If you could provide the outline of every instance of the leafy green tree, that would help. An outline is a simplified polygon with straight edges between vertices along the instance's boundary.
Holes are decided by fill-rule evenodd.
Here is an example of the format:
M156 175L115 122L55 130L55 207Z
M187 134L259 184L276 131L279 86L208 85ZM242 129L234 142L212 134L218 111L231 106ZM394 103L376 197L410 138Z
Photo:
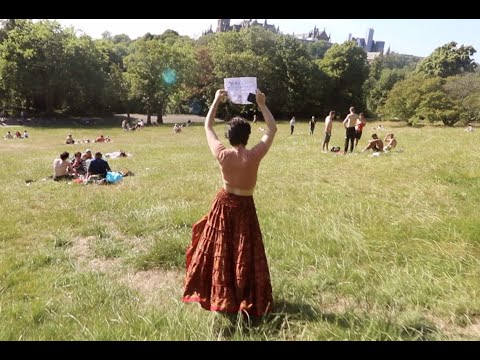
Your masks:
M318 40L320 41L307 42L305 45L306 49L312 58L313 59L322 59L325 55L325 54L333 45L333 44L327 41L323 40Z
M171 45L177 41L180 37L179 33L173 30L168 29L161 34L161 35L154 37L157 39L161 41L162 42L167 43Z
M54 110L72 114L98 114L113 108L116 100L111 97L119 97L120 90L114 95L116 88L114 78L116 69L108 54L112 47L110 40L93 41L90 37L85 35L77 37L73 28L63 29L58 22L46 20L35 22L28 20L16 21L14 28L7 32L7 37L0 45L0 76L5 98L4 102L15 108L20 108L51 114Z
M382 63L382 68L387 68L392 70L395 69L404 69L409 71L413 71L417 65L423 58L417 56L404 54L400 54L392 52L383 56Z
M381 76L382 72L384 68L384 57L381 53L381 55L374 58L372 62L369 65L369 78L376 80L379 80Z
M22 22L26 20L18 19L1 19L0 22L0 42L7 38L9 30L10 31L16 27L19 21Z
M364 50L358 46L354 41L348 41L341 44L335 44L326 52L325 56L320 62L320 67L327 75L332 80L331 83L330 95L328 100L334 109L338 109L347 108L353 105L359 109L364 107L363 101L362 90L364 83L368 76L367 56Z
M51 113L56 106L61 104L62 97L65 92L65 81L68 76L65 65L66 61L66 53L65 48L68 39L75 35L70 31L63 31L59 23L48 21L41 21L34 23L30 21L23 21L8 32L8 36L0 45L0 55L3 59L0 75L4 84L9 89L11 105L20 108L34 108Z
M378 111L385 103L388 93L396 82L404 79L412 73L416 65L421 58L416 56L393 53L377 56L370 64L370 70L368 78L363 86L365 101L367 108L366 112L372 115L376 115Z
M451 42L434 50L433 53L419 63L415 72L426 74L430 76L437 76L445 78L466 72L475 72L476 64L471 57L477 51L471 46L466 46L462 45L458 47L456 42Z
M206 115L209 103L214 97L215 92L217 88L216 83L217 83L214 71L214 65L210 49L206 46L197 46L195 49L195 60L193 64L194 68L192 72L192 77L190 82L186 83L181 94L179 93L176 95L172 105L178 111L200 115Z
M416 115L425 119L431 123L439 121L443 122L446 126L453 126L459 119L459 111L455 104L443 91L438 90L436 91L428 92L423 95L416 111Z
M196 41L196 46L203 47L208 47L211 42L216 38L217 34L215 33L207 33L207 34L200 36Z
M123 60L126 56L130 54L132 41L126 34L114 35L112 39L103 39L96 41L99 43L104 45L107 50L110 61L116 64L124 71Z
M107 111L119 113L130 112L130 106L128 96L129 93L128 84L125 74L119 66L115 64L111 64L109 71L107 75L105 85L104 87L105 107Z
M376 114L378 109L382 107L385 103L387 98L390 91L397 82L405 79L406 75L404 70L395 69L391 70L387 68L381 71L379 79L375 81L375 78L369 78L366 83L364 87L366 91L366 103L367 107L372 113Z
M135 43L134 48L134 52L127 56L124 61L127 69L127 76L130 86L130 98L137 98L142 102L143 107L147 114L147 125L151 125L151 114L156 112L158 117L157 122L162 123L163 119L162 116L168 102L170 96L174 93L191 74L187 72L193 59L193 48L186 43L175 43L171 45L166 44L158 40L150 40L138 39Z
M433 103L432 101L424 102L420 110L420 105L427 94L437 92L442 92L442 87L444 80L438 77L430 78L424 75L417 75L398 82L393 87L388 96L384 106L379 108L380 115L406 121L409 126L425 116L421 112L427 110L428 103Z
M282 115L292 116L290 114L295 114L303 116L310 116L310 114L318 112L319 100L322 94L323 84L320 80L323 73L315 64L312 60L304 44L292 36L288 35L284 35L277 38L275 57L272 63L274 65L273 80L277 82L273 107L279 110Z
M238 32L227 32L215 34L215 37L208 45L209 52L213 63L213 72L214 78L206 92L210 97L207 101L207 107L212 99L215 90L223 86L223 79L231 77L257 77L257 83L260 88L265 89L267 85L269 75L268 52L264 49L268 48L272 52L274 51L274 47L269 48L270 43L268 39L269 34L262 33L264 30L257 28L252 28ZM239 113L245 115L245 111L251 110L251 106L234 106L229 103L219 111L219 116L228 116L228 114ZM260 36L252 35L256 34Z
M112 94L115 90L115 83L111 81L115 75L111 72L118 72L118 66L111 62L109 58L109 49L105 44L105 40L95 41L87 35L77 37L71 37L67 42L65 49L66 56L65 63L67 77L64 81L65 87L63 106L68 113L93 115L111 110L112 105L115 101L111 99Z
M473 73L468 73L461 75L447 78L446 84L444 85L444 89L448 97L455 102L459 112L459 121L465 124L480 119L480 74L477 72Z

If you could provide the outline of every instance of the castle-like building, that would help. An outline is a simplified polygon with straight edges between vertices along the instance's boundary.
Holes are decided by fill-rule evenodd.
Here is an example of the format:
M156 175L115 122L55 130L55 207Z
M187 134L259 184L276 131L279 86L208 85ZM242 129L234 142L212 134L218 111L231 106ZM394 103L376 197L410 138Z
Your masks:
M305 42L309 42L322 41L330 42L331 36L326 34L325 27L324 30L320 32L319 28L315 26L313 30L308 33L302 34L294 35L297 39Z
M374 41L373 39L374 29L370 28L367 31L366 38L354 38L349 34L348 40L356 41L358 46L362 47L367 53L367 57L370 61L377 56L384 53L385 41Z
M239 24L231 24L230 21L232 19L218 19L217 26L215 32L219 32L238 31L256 26L260 26L267 30L273 31L275 33L280 33L279 27L272 24L268 24L266 18L263 23L259 22L255 19L244 20ZM313 30L308 33L302 34L292 34L299 40L305 42L310 42L323 41L330 42L331 36L326 34L325 27L323 31L315 26ZM202 33L203 36L209 34L214 33L211 25L210 28Z
M248 20L244 20L239 24L235 24L231 25L230 22L231 19L218 19L217 27L215 32L239 31L248 28L256 26L260 26L267 30L273 31L275 33L279 33L279 27L275 27L275 25L269 24L267 23L267 19L265 19L263 24L255 20L250 19ZM214 32L211 25L209 30L203 32L202 35L206 35Z

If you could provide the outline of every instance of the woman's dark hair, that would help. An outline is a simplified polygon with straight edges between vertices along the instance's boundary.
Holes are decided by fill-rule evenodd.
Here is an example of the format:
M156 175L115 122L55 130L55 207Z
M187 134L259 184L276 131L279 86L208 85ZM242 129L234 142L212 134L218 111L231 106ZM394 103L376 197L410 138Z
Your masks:
M69 153L65 151L66 152L61 153L60 156L61 160L65 160L69 157Z
M233 146L242 145L246 146L251 132L251 127L247 120L241 117L233 117L229 122L229 128L225 136L229 139L230 144Z

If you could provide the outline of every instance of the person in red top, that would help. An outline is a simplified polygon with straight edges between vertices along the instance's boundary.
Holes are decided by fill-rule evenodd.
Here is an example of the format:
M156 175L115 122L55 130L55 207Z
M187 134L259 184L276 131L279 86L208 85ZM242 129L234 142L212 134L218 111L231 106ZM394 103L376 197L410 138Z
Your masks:
M263 115L267 127L259 143L249 150L246 147L251 131L250 123L239 116L230 120L227 136L232 147L227 149L219 140L213 127L218 106L227 99L227 92L222 89L216 91L215 98L209 110L205 123L206 138L211 152L218 162L223 180L223 187L217 194L208 214L192 226L192 240L186 252L186 272L183 302L197 302L206 310L228 313L241 313L253 316L261 316L273 310L273 297L268 265L253 196L259 164L271 146L277 130L274 118L265 103L266 97L260 90L256 90L256 102Z
M355 148L358 144L358 142L361 138L363 129L365 127L366 123L366 119L363 113L361 113L360 112L359 117L356 122L355 129L355 142L354 144Z

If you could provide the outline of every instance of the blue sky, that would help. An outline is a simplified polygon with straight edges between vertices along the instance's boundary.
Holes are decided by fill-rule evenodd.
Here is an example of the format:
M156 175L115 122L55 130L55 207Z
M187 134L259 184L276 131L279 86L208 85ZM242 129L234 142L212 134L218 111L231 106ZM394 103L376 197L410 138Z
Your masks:
M330 34L332 43L341 43L347 40L349 33L354 37L365 37L368 28L374 28L374 40L385 41L385 48L390 47L392 51L399 53L426 57L436 48L451 41L455 41L460 45L472 45L478 52L473 56L476 62L480 62L480 19L296 19L267 19L267 23L279 26L281 32L287 34L297 34L309 32L316 26ZM215 30L218 19L57 19L63 26L71 26L95 38L100 38L103 31L109 31L112 35L125 34L134 39L147 33L160 34L169 29L175 30L181 35L187 35L194 38L198 37L211 26ZM244 19L231 19L231 24L237 24ZM264 18L256 20L263 22Z

